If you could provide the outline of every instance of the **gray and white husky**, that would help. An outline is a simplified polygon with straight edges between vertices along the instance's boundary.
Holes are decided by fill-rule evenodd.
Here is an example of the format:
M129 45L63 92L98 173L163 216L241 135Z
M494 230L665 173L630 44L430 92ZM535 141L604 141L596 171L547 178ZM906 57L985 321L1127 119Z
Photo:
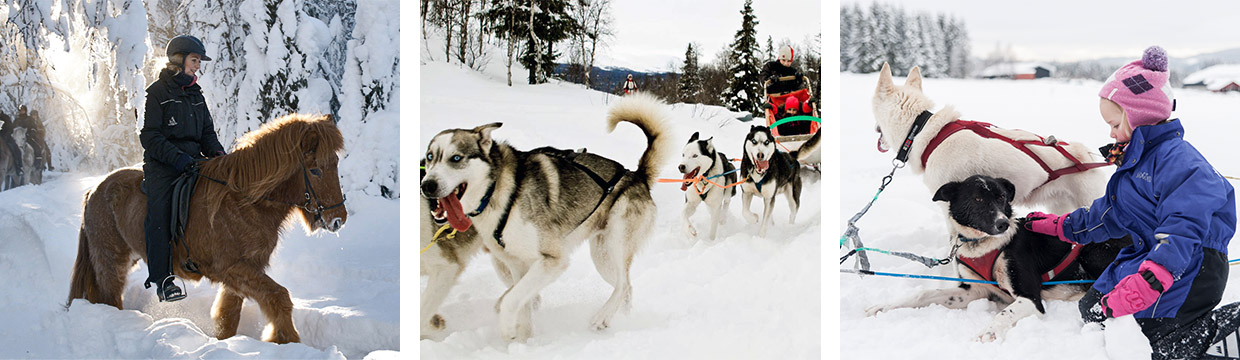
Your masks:
M820 132L813 135L799 148L790 152L779 151L774 137L767 126L752 126L744 141L742 161L740 173L745 182L740 185L742 189L742 213L750 223L759 222L758 216L750 210L751 199L756 195L762 199L764 212L760 220L759 235L765 238L768 224L773 221L771 217L776 196L783 192L789 204L791 213L789 223L794 223L799 206L802 181L799 172L801 166L802 156L807 156L816 152L820 137Z
M682 152L682 161L678 168L684 176L684 180L704 176L714 182L725 186L736 182L738 178L730 159L723 153L717 151L711 138L703 140L699 139L699 133L695 132L691 137ZM716 239L717 228L726 218L726 212L732 198L736 192L736 187L721 188L703 181L696 183L682 183L682 189L685 193L685 206L682 216L691 236L697 237L697 231L691 223L690 218L696 211L699 204L705 203L711 216L709 235L710 240Z
M611 131L620 122L633 123L645 133L647 147L634 171L625 170L619 163L588 152L547 148L521 151L492 138L491 133L500 127L500 122L469 129L450 129L437 134L430 143L425 156L427 173L421 184L422 195L436 201L432 214L460 230L475 228L484 247L510 272L513 283L496 304L501 338L523 341L532 335L531 314L535 298L541 290L560 276L568 266L568 258L583 241L589 240L592 258L597 271L615 290L591 321L593 329L607 328L614 314L631 303L630 267L637 252L649 236L655 222L656 208L651 196L651 188L674 146L666 135L664 113L666 105L652 96L639 94L623 98L610 110L607 121Z

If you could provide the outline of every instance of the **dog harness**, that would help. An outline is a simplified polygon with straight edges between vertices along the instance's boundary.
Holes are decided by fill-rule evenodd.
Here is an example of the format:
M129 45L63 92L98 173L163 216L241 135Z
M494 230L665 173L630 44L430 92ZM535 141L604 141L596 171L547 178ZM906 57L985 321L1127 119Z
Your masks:
M969 130L984 138L991 139L998 139L1008 143L1023 152L1039 164L1044 171L1048 173L1048 178L1044 184L1052 181L1062 176L1109 165L1105 162L1095 163L1084 163L1068 152L1065 147L1070 144L1065 142L1048 139L1035 135L1040 140L1016 140L997 133L993 131L994 125L982 122L963 120L955 120L945 125L927 145L921 156L923 167L927 164L930 154L936 149L938 145L957 132L964 130ZM1053 147L1066 158L1072 161L1073 165L1065 168L1052 170L1046 162L1034 153L1030 146L1046 146Z
M958 262L966 267L978 275L984 280L989 281L995 281L994 270L994 265L1001 252L999 248L979 257L973 258L961 256L957 257ZM1041 274L1041 278L1042 282L1052 281L1058 275L1076 263L1078 257L1083 246L1078 244L1073 244L1072 248L1066 256L1054 267L1050 270Z
M605 200L619 182L629 171L615 161L596 155L588 153L583 149L578 151L557 149L550 147L541 147L528 152L526 156L540 154L566 161L593 179L603 192L595 206L578 225L579 226L589 219ZM524 175L524 168L517 165L514 177L514 187L505 206L493 235L497 242L502 248L506 247L502 234L513 206L517 198ZM611 167L612 175L609 180L604 180L597 170L591 167Z

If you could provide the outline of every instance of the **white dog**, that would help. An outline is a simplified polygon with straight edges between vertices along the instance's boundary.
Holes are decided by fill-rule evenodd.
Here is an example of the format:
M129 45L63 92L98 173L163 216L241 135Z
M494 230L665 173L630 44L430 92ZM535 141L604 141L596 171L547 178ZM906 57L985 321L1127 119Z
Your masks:
M949 105L930 115L919 134L912 140L907 163L914 173L924 173L923 181L932 192L949 182L960 181L972 175L983 175L1008 179L1015 187L1013 204L1019 206L1042 204L1055 213L1065 213L1088 204L1103 195L1109 173L1107 169L1093 168L1084 171L1069 173L1053 179L1037 160L1009 142L1000 139L984 137L973 131L959 131L943 139L929 155L923 152L944 126L959 119L961 114ZM912 68L904 86L894 84L889 66L884 63L873 99L873 109L879 134L879 149L885 151L889 144L903 144L917 117L934 109L934 104L922 91L922 78L918 67ZM1031 150L1053 171L1078 165L1053 146L1022 145ZM1077 141L1067 145L1060 143L1073 157L1084 163L1098 163L1090 149ZM988 127L993 133L1018 141L1025 140L1043 142L1042 138L1031 132Z

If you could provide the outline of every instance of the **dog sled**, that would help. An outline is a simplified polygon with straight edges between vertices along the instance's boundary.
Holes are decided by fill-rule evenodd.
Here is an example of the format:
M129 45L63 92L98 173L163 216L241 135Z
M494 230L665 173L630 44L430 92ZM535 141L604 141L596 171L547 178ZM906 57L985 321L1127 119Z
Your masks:
M789 97L796 97L799 103L805 104L812 97L808 87L785 93L766 93L768 105L765 111L767 125L771 127L771 131L779 144L784 147L783 151L790 151L798 149L813 135L819 131L820 126L819 122L807 119L791 121L774 126L778 121L784 119L777 116ZM819 151L815 151L804 161L814 167L821 162ZM811 116L815 118L820 118L818 106L810 103L811 112L807 114L802 114L795 117ZM787 76L776 79L776 81L794 81L796 76Z

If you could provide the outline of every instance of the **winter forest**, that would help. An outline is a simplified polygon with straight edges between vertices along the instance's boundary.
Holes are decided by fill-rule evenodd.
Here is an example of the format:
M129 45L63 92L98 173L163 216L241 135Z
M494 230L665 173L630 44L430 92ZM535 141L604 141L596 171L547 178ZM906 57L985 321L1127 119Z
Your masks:
M842 4L840 8L840 71L859 73L869 73L878 71L884 62L889 63L896 76L902 76L914 66L919 66L923 76L962 78L971 75L969 37L963 21L947 14L911 13L898 6L888 5L876 2L867 8L858 3Z
M15 0L0 8L0 111L12 117L23 106L39 114L54 171L99 173L142 162L142 149L136 134L141 125L146 86L152 82L166 61L165 45L174 35L191 34L202 40L212 61L204 62L199 77L220 141L228 147L243 134L272 119L293 112L332 114L347 140L340 167L341 180L345 193L360 191L373 196L398 197L399 138L395 130L399 125L399 17L390 15L400 6L393 0L362 1L296 0L153 0L145 2L132 0Z
M506 67L509 86L515 80L537 85L553 79L585 85L596 90L616 93L625 78L623 74L616 76L596 61L615 35L611 0L532 0L491 0L458 0L430 1L424 0L419 4L426 36L433 32L445 39L441 48L429 55L429 59L450 60L478 71L492 63ZM821 34L799 41L766 37L764 43L757 29L759 21L753 13L750 1L742 9L738 9L740 25L731 44L723 49L703 49L693 43L687 43L683 64L669 64L666 72L633 74L643 91L650 92L668 101L727 106L732 111L762 112L760 69L764 63L775 60L776 46L791 45L798 51L794 66L803 70L814 86L814 94L820 93ZM710 56L713 50L714 61L705 62L704 56ZM518 73L513 72L513 64L518 65Z

